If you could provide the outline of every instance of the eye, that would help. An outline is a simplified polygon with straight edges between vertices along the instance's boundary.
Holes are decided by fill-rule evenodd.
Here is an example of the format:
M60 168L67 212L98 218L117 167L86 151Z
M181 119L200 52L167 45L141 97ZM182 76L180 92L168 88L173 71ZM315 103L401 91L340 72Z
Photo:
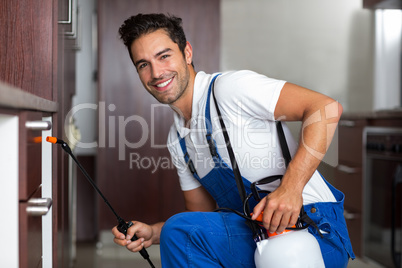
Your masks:
M169 57L171 55L165 55L167 54L163 55L162 54L161 59L165 59Z
M143 63L141 64L136 68L141 69L142 69L146 67L147 65L147 63Z

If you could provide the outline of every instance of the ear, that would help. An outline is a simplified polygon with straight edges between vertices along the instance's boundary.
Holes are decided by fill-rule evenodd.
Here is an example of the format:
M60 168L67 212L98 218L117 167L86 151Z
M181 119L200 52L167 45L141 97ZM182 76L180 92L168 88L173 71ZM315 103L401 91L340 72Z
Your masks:
M186 46L184 50L184 54L185 58L187 64L189 65L193 62L192 61L193 52L191 44L187 41Z

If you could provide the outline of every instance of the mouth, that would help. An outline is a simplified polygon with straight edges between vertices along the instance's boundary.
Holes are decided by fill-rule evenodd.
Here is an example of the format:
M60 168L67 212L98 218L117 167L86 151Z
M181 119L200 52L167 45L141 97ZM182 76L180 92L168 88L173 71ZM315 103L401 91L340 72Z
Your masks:
M161 91L166 90L167 88L172 82L174 78L174 77L171 78L163 82L156 84L154 84L154 88L156 88L156 90Z

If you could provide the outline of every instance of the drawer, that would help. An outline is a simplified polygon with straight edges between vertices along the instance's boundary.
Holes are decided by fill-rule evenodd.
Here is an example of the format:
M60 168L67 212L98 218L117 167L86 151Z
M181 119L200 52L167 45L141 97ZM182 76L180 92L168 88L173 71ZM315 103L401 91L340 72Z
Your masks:
M30 268L38 268L42 260L42 217L40 216L31 215L27 212L27 208L31 206L28 201L20 201L19 206L19 259L20 263L19 267ZM32 195L31 198L41 198L41 191L39 187Z
M334 186L345 194L345 202L344 200L345 207L349 207L355 211L361 212L362 210L363 189L362 178L362 171L360 167L354 166L342 162L336 167L335 174Z
M36 190L37 190L41 183L41 139L42 131L34 128L35 127L30 127L29 122L40 122L42 119L42 114L39 112L21 112L19 118L19 200L28 200ZM27 124L28 121L28 128Z
M342 119L339 126L339 132L338 136L339 144L339 161L342 161L359 164L361 165L362 163L363 135L363 129L365 125L365 120L361 121L348 121L350 125L346 124Z
M363 239L362 241L363 236L362 221L362 215L360 212L356 211L352 208L345 206L345 208L344 213L349 235L354 253L358 257L362 257L362 247Z

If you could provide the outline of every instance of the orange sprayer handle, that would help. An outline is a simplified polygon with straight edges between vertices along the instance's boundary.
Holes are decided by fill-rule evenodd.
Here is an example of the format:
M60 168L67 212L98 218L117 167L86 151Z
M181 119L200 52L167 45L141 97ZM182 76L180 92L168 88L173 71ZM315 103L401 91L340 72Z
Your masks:
M263 212L264 214L263 210L255 220L258 221L262 222L263 220ZM252 215L253 215L253 213L249 213Z
M276 236L276 235L292 231L290 230L285 229L282 233L273 232L275 233L273 233L267 232L269 237ZM264 211L263 210L255 220L258 221L262 222L263 220L263 215ZM296 228L296 225L294 225L290 228ZM252 216L252 213L251 214Z

